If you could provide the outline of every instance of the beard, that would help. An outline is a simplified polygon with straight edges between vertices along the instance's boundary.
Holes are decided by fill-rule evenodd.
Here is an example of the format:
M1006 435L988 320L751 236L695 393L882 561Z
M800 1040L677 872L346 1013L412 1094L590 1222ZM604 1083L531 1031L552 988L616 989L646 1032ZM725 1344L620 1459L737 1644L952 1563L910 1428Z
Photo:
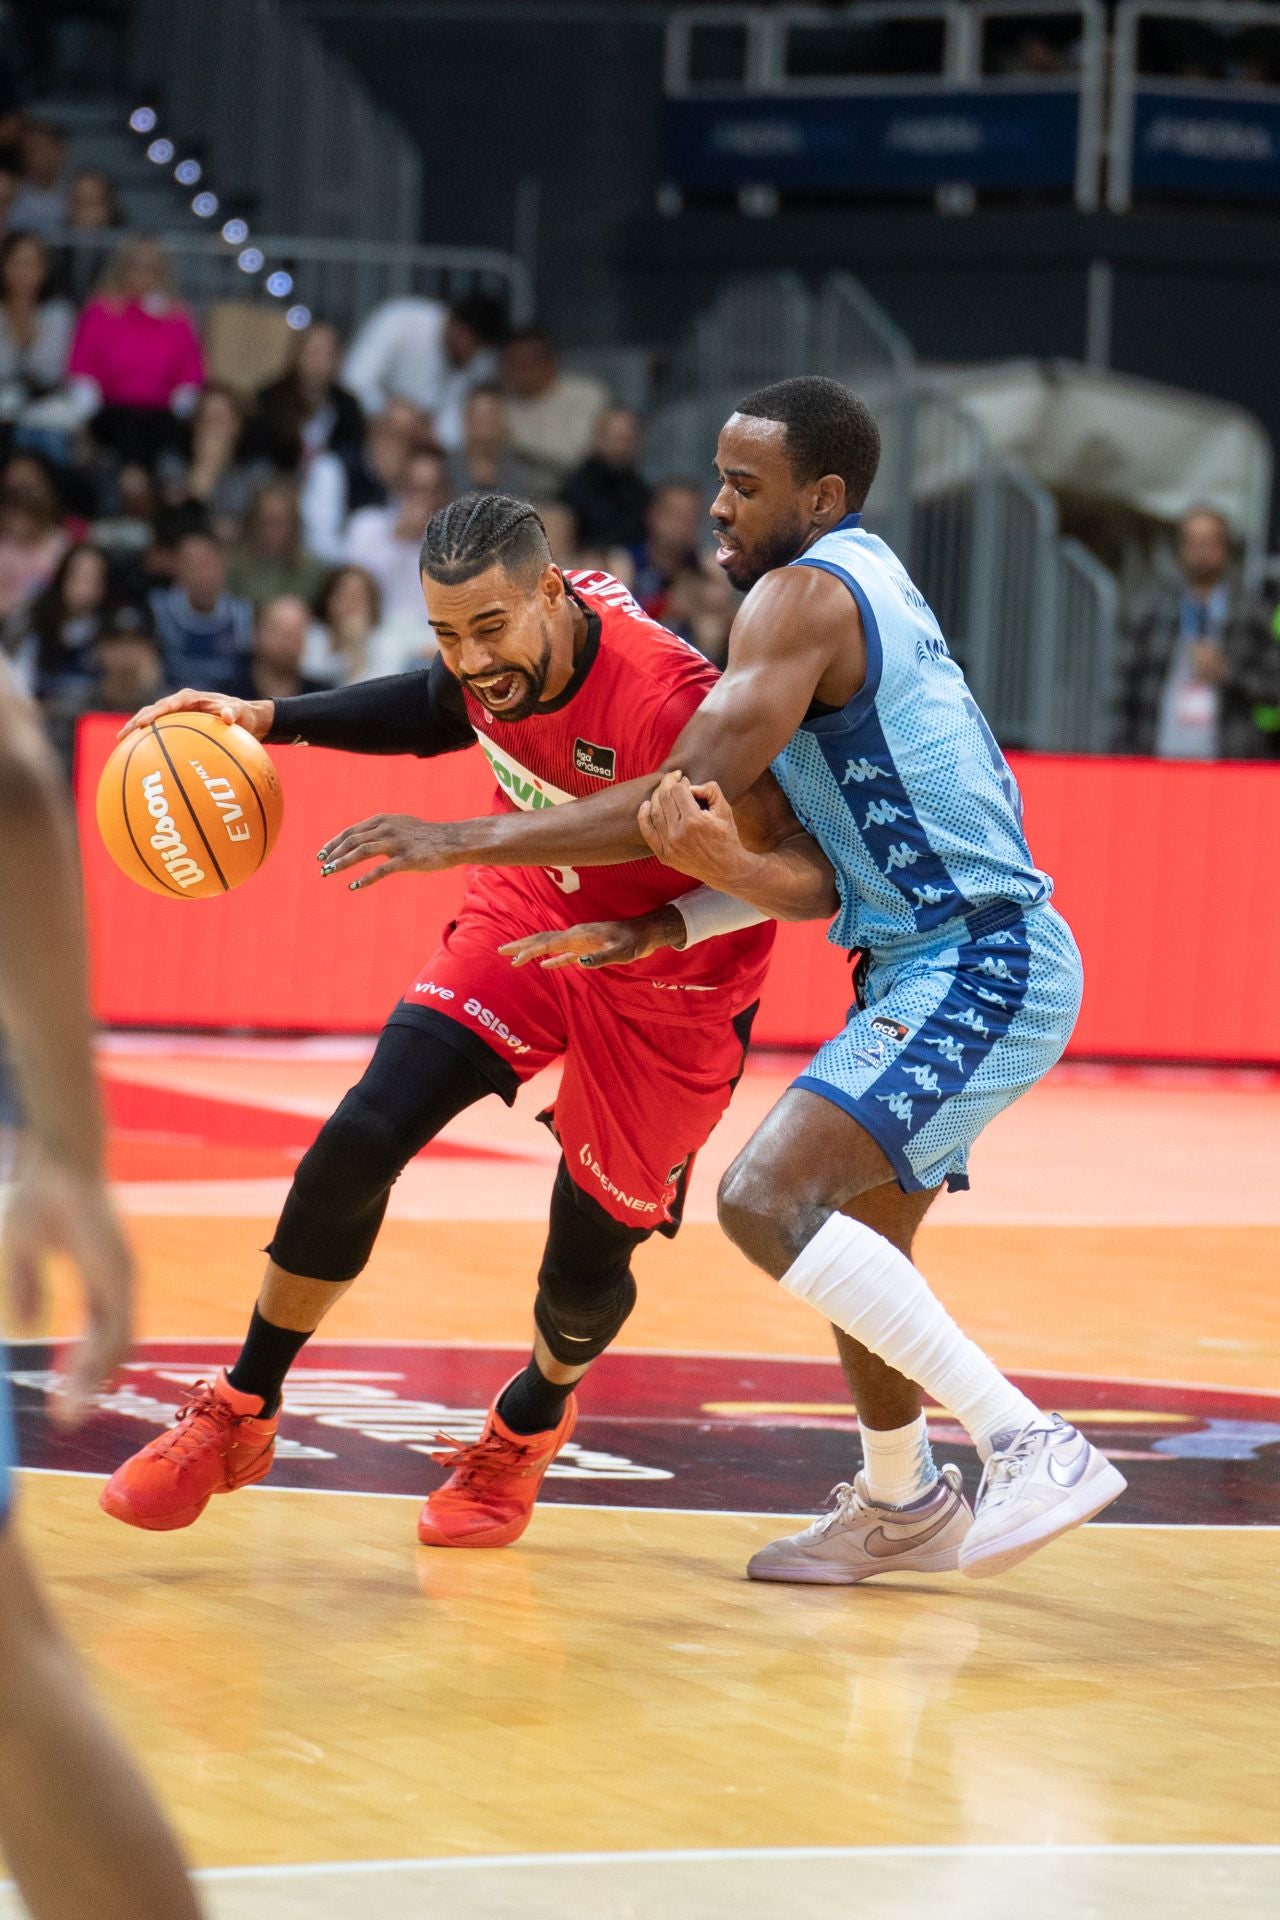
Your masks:
M721 563L722 570L733 587L740 592L747 592L766 574L789 563L802 551L808 529L804 520L797 514L790 523L773 531L749 548L734 549L727 561Z
M509 667L502 670L505 675L521 683L521 694L499 709L491 708L473 684L471 677L462 676L462 684L495 718L507 723L523 721L533 715L541 701L549 673L552 654L551 638L544 625L542 632L542 650L538 661L531 667ZM480 676L488 680L493 676Z

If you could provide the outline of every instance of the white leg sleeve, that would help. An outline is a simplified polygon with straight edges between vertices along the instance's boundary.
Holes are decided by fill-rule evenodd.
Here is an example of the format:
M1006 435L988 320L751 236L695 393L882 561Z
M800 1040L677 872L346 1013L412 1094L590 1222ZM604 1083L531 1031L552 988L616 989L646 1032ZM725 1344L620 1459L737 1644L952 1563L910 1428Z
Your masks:
M1039 1417L1038 1408L1006 1380L980 1349L961 1332L910 1261L879 1234L862 1223L833 1213L783 1276L780 1284L922 1387L964 1424L985 1456L994 1434L1019 1429Z

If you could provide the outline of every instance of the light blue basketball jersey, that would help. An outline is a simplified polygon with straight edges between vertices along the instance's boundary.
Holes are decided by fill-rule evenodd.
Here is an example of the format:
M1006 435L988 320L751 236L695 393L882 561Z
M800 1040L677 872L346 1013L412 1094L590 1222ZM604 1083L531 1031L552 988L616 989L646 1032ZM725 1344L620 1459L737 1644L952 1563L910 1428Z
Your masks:
M820 568L845 584L861 612L867 647L866 684L843 711L806 720L772 766L803 826L819 841L834 867L842 906L827 935L835 945L890 953L926 940L970 939L1049 899L1053 883L1033 863L1022 829L1022 803L1015 779L947 646L933 613L891 549L850 515L790 564Z

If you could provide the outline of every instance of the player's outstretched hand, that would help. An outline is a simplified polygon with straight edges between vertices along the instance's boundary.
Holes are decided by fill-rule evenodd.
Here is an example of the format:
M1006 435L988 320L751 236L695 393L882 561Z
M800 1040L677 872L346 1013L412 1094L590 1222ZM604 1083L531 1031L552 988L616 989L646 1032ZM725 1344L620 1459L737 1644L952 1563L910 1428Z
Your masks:
M654 854L667 866L731 893L751 863L751 856L742 843L731 807L716 782L693 786L679 770L668 773L638 810L639 831Z
M78 1273L87 1311L87 1325L75 1349L52 1408L55 1419L68 1428L82 1420L96 1391L106 1383L129 1349L131 1330L133 1273L131 1257L107 1189L100 1176L67 1166L29 1141L8 1208L4 1233L4 1259L16 1318L21 1326L32 1327L42 1304L45 1264L50 1255L66 1254Z
M121 729L118 738L122 738L166 715L183 712L205 713L242 727L260 741L265 741L273 723L275 704L273 700L244 700L217 693L183 689L139 710Z
M687 932L684 920L674 905L628 919L580 924L568 929L533 934L503 945L497 950L519 968L536 961L546 971L573 965L594 968L632 963L664 948L683 948Z
M423 821L410 816L375 816L343 831L321 849L317 856L325 877L382 855L384 863L348 883L352 891L361 890L397 873L438 871L455 864L449 853L450 833L447 825Z

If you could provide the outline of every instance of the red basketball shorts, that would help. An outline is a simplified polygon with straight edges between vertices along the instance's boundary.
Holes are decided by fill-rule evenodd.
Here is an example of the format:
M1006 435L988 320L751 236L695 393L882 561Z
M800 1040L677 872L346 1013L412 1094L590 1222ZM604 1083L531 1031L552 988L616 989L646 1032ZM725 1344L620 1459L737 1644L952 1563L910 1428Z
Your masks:
M478 1042L512 1070L511 1091L559 1058L565 1067L550 1120L574 1181L619 1220L631 1226L659 1228L670 1223L686 1169L724 1112L745 1057L754 1005L742 1003L758 980L705 990L658 986L648 979L627 978L627 969L514 967L496 948L531 931L527 910L509 923L500 910L467 908L445 931L441 945L404 994L402 1009L431 1009Z

